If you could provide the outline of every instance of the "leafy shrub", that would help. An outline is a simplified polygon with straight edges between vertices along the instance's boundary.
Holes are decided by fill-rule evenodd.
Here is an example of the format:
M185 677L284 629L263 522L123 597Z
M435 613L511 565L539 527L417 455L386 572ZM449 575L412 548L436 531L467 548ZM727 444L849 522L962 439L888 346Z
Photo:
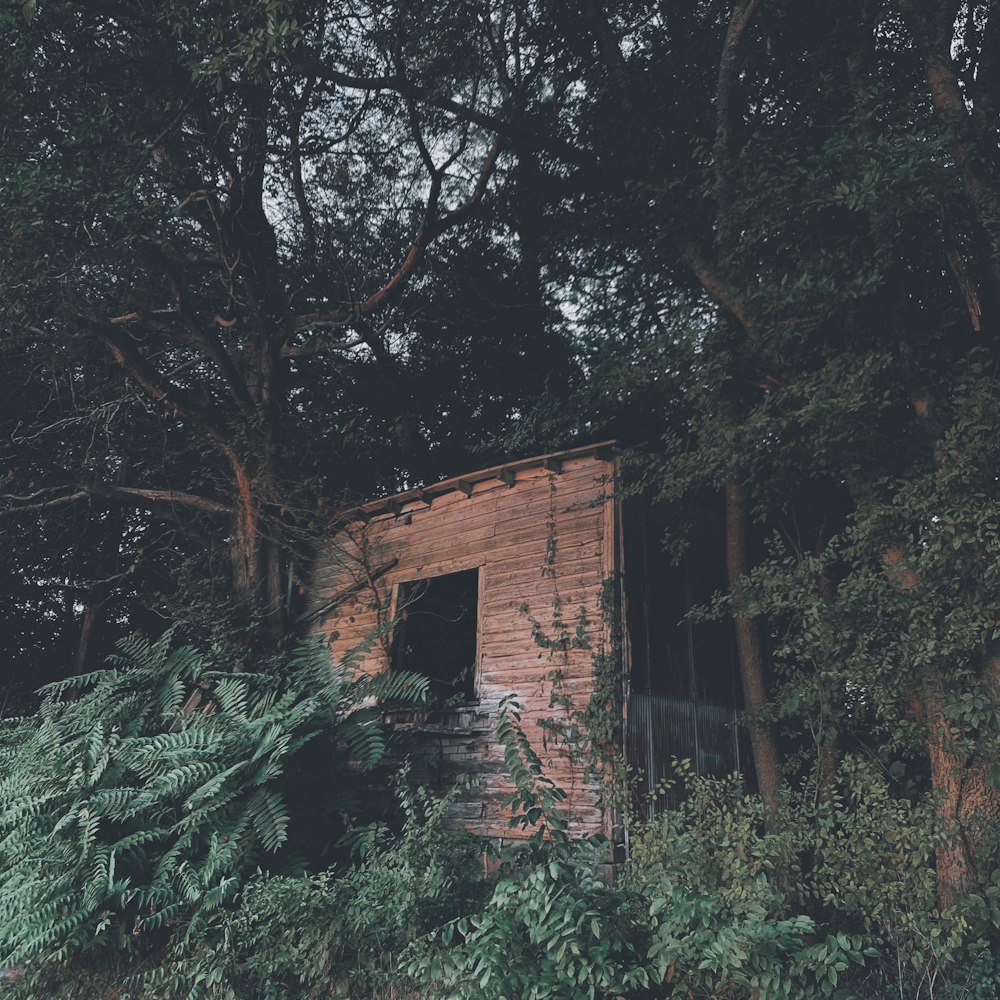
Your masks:
M786 917L782 899L761 877L756 897L733 909L717 895L704 894L664 881L653 895L649 915L654 942L648 950L656 980L667 985L673 995L744 997L833 998L847 999L854 994L839 987L841 973L877 954L865 945L862 937L822 933L813 918L805 914Z
M300 838L292 851L290 803L297 769L305 768L308 747L321 744L323 795L316 796L313 772L311 801L326 800L313 815L317 832L332 835L354 773L374 768L387 750L375 701L424 697L427 682L412 676L349 677L350 662L335 676L325 649L309 642L260 673L224 671L208 655L172 646L170 633L153 644L137 638L126 641L112 668L48 686L38 713L26 719L4 721L0 743L0 965L24 965L29 973L18 988L27 995L40 995L39 976L49 978L48 996L72 979L63 963L87 954L95 965L133 955L147 966L139 984L144 994L198 995L219 984L222 969L186 964L186 956L213 943L221 929L220 908L230 906L247 877L261 865L296 870L311 846ZM211 711L184 712L184 701L195 686L210 700ZM314 828L300 819L293 827L301 831Z
M371 827L361 862L348 870L324 872L307 878L256 876L243 891L241 905L228 922L228 938L232 943L234 996L260 996L270 1000L290 1000L310 996L398 996L408 985L416 992L420 984L407 982L398 965L403 950L418 937L481 903L485 885L481 861L482 844L448 822L448 811L461 787L441 797L408 788L405 769L395 784L405 820L399 837L392 837L385 827Z
M652 941L642 898L607 885L600 876L607 844L548 841L529 852L529 862L514 866L497 884L481 911L448 923L439 933L412 947L406 971L415 979L433 982L447 998L501 1000L517 995L522 1000L545 1000L556 997L574 1000L622 993L651 985L646 952Z
M959 906L943 914L936 909L933 856L943 834L932 802L893 795L885 770L850 755L842 763L835 781L819 796L812 785L797 791L786 789L777 815L767 815L759 796L745 794L738 779L697 778L683 762L678 766L689 795L678 807L645 824L633 824L623 886L654 899L658 969L674 969L674 982L694 991L727 982L762 995L928 998L1000 996L1000 971L992 958L1000 941L1000 874L994 874ZM691 917L684 927L709 927L707 936L667 929L686 911ZM699 966L698 976L691 976L692 962Z
M787 899L770 883L766 871L788 865L795 854L784 835L768 835L759 798L743 795L736 777L725 783L697 778L681 765L693 794L680 810L636 831L630 865L616 887L602 877L608 849L602 840L571 843L558 805L564 797L546 776L520 725L516 704L504 705L498 732L514 782L512 825L536 829L521 859L515 859L480 911L455 920L411 948L407 969L413 979L430 981L449 999L595 1000L607 997L695 996L821 998L846 998L849 994L840 988L840 974L876 955L860 935L823 934L808 912L789 915ZM753 843L757 856L748 860L743 847Z
M413 947L407 969L411 977L432 982L452 1000L503 1000L515 996L525 1000L594 1000L621 996L762 998L769 997L846 999L853 994L841 987L842 972L861 967L874 953L860 935L822 934L815 920L806 914L785 915L780 897L761 878L755 895L734 909L719 897L663 880L640 891L609 885L599 876L607 845L548 842L533 851L534 863L501 878L482 911L451 922L437 935Z
M543 765L521 726L519 705L511 697L502 701L496 733L515 787L505 804L511 808L510 825L528 834L523 847L508 854L503 874L480 910L456 918L410 947L404 968L413 980L433 984L443 997L536 1000L553 997L590 998L650 985L644 954L651 939L643 920L643 902L633 894L612 889L601 877L607 855L607 842L598 839L573 843L568 837L566 820L559 809L566 796L544 773Z

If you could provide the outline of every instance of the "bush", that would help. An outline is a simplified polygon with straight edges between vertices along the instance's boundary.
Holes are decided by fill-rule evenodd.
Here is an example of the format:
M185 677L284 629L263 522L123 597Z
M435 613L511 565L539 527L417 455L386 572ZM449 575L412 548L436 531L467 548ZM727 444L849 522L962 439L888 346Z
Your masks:
M440 925L481 905L485 884L482 869L482 844L448 822L448 810L461 788L441 797L407 787L405 769L395 784L405 820L400 834L394 838L384 827L371 827L361 862L344 872L329 871L305 878L256 876L245 888L240 906L227 923L236 996L259 996L269 1000L291 1000L319 996L398 996L408 988L419 990L400 970L399 958L409 943Z
M423 697L427 682L412 676L350 678L346 670L334 676L326 649L308 642L260 673L222 671L210 655L172 646L170 633L153 644L138 638L127 641L112 668L48 686L40 710L28 719L4 721L0 754L0 965L25 966L27 974L17 988L24 995L48 995L74 995L69 959L116 976L122 964L134 958L143 972L135 984L143 995L197 996L218 985L223 971L190 961L191 953L213 947L222 931L221 909L232 905L245 880L260 866L297 871L312 848L321 853L335 833L357 772L374 768L387 749L374 700ZM313 811L307 820L290 815L297 772L310 771ZM212 710L184 712L182 705L193 689L199 688ZM316 746L322 761L323 796L315 795L316 774L306 756Z
M683 763L678 767L689 795L678 807L647 823L631 825L630 858L622 885L653 899L658 969L673 969L672 985L681 996L680 984L696 994L731 983L733 996L774 995L797 997L828 996L883 998L905 996L909 1000L956 997L992 1000L1000 996L1000 968L991 956L1000 952L1000 873L985 874L982 885L959 906L943 914L936 909L933 850L944 835L932 802L894 796L885 770L859 757L845 757L835 781L818 796L814 787L786 791L777 815L767 815L759 796L745 794L738 778L722 780L695 777Z
M652 939L642 898L609 886L600 877L608 846L599 842L571 844L563 840L538 845L498 881L482 910L454 921L411 949L407 967L410 977L434 983L444 997L460 1000L505 1000L513 995L525 1000L593 998L647 988L651 982L646 954Z
M569 841L561 791L547 777L520 724L516 703L504 703L497 731L515 787L506 805L527 840L504 858L495 881L479 873L480 844L449 827L448 810L459 790L440 798L396 780L402 825L394 835L385 824L358 825L359 782L388 750L376 703L421 698L427 683L402 675L361 678L332 674L326 649L308 644L254 673L221 671L216 657L173 646L169 634L155 644L131 639L111 669L48 687L37 715L0 726L0 964L25 966L10 995L73 1000L105 996L287 1000L328 997L559 1000L694 998L826 1000L1000 1000L1000 873L985 873L961 905L941 914L935 908L933 855L944 834L933 802L894 794L886 770L848 756L826 789L787 789L776 815L733 780L701 779L679 764L688 797L651 823L630 823L630 858L616 886L605 882L606 843ZM212 710L186 713L181 704L196 687ZM336 843L355 850L353 863L330 868Z

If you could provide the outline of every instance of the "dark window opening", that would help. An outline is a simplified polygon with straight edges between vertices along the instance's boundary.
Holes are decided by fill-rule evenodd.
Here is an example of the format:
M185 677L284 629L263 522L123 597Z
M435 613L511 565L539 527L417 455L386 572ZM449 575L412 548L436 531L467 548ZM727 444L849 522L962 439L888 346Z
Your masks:
M441 701L470 701L475 699L478 610L479 569L473 569L411 582L399 584L396 625L393 644L393 669L419 673L429 678L431 695Z
M753 787L753 774L748 735L738 716L742 700L734 633L730 621L695 621L686 617L691 608L707 605L715 593L727 590L724 525L721 511L704 508L692 526L689 549L679 564L674 564L662 545L666 522L661 511L637 497L624 504L624 574L630 659L627 755L641 776L637 790L641 806L653 814L661 807L668 807L684 796L684 788L677 784L661 795L657 790L671 775L671 758L690 759L697 774L719 776L741 771Z

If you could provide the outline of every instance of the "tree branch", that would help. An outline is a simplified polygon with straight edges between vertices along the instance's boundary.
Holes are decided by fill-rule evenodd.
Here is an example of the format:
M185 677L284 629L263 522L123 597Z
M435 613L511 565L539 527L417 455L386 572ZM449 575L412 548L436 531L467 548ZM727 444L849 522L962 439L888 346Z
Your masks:
M336 341L323 343L316 341L303 345L285 345L282 350L282 358L301 358L318 356L332 352L351 350L365 343L365 337L355 337L347 340Z
M102 484L80 486L71 494L36 503L20 504L0 510L0 520L66 506L91 499L120 500L126 498L145 506L164 504L171 506L185 506L211 513L231 514L234 508L212 499L176 490L161 490ZM29 496L35 497L59 488L52 487ZM7 494L4 499L12 497Z
M253 416L255 405L246 382L223 343L212 331L199 328L196 317L185 303L181 302L179 311L150 313L138 310L109 320L114 326L124 326L134 323L144 323L151 327L176 346L190 348L199 352L203 359L212 363L228 387L241 413L246 417Z
M103 486L94 491L103 494L111 494L128 497L132 497L150 504L163 504L188 506L211 513L221 513L230 514L234 512L232 507L209 498L174 490L159 490L119 486Z
M716 158L727 165L732 155L733 102L740 64L740 51L744 38L760 0L740 0L733 4L720 59L716 90Z
M245 416L251 416L255 406L246 381L224 344L214 331L199 324L197 314L186 298L183 281L173 261L162 244L152 240L149 244L150 251L163 272L177 306L176 315L184 322L184 332L176 330L171 323L164 321L162 313L148 314L140 310L132 314L136 319L153 323L169 339L182 346L194 346L205 358L213 363L228 386L237 404ZM216 316L215 323L226 323L220 317Z
M695 247L688 245L679 247L680 256L689 267L711 298L731 312L748 333L752 332L757 319L755 311L741 300L734 287L717 266Z
M501 149L501 137L497 136L485 158L475 187L464 205L438 220L434 219L441 183L440 176L433 181L425 219L418 230L403 262L396 274L379 290L357 305L355 313L359 316L367 316L379 310L399 295L412 273L423 259L428 244L439 235L464 221L478 206L484 195Z
M731 211L732 197L730 189L730 182L734 156L734 135L736 112L734 107L740 64L740 52L745 35L760 0L738 0L733 4L719 63L716 90L716 130L714 154L716 189L716 214L717 230L721 243L728 244L731 225Z
M83 489L69 495L38 503L21 505L0 510L0 520L24 514L33 513L65 506L91 498L92 494L89 490Z
M369 91L388 91L417 100L436 108L447 111L458 118L492 131L504 129L509 123L505 115L484 112L467 106L457 101L432 94L427 88L409 82L398 74L384 76L360 77L319 66L312 68L319 79L350 89Z
M293 189L302 223L305 243L304 252L309 260L315 260L317 243L312 211L307 198L302 172L301 133L302 120L307 108L315 83L315 79L310 79L304 89L301 99L297 102L293 111L290 152Z
M545 151L559 157L568 164L579 166L593 166L593 157L573 143L563 141L546 130L532 129L530 124L516 119L508 109L481 111L457 101L434 94L427 88L394 75L364 77L356 76L320 66L312 68L318 78L347 88L371 92L388 91L402 96L409 95L413 100L449 113L458 119L502 135L510 145L536 151ZM525 89L527 80L522 83L521 90Z
M223 423L207 408L196 403L185 390L166 380L142 355L127 336L118 329L123 323L132 321L133 316L129 315L110 322L99 322L83 316L77 318L94 331L96 337L108 350L120 366L124 368L147 394L199 428L218 444L230 459L236 458Z
M987 132L983 135L968 107L959 82L958 72L951 54L951 46L955 20L959 7L957 0L942 5L935 0L896 0L912 33L923 61L925 77L936 117L949 141L951 153L962 180L964 189L988 246L989 275L993 296L1000 302L1000 266L996 262L1000 255L1000 188L989 167L996 162L996 145Z

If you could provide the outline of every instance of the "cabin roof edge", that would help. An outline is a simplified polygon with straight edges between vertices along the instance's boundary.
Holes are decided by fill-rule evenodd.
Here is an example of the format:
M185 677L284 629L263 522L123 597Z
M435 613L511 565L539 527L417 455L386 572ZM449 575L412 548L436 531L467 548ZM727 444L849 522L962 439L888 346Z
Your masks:
M621 449L616 438L563 450L516 460L511 460L470 473L465 473L425 486L370 500L344 512L339 521L343 523L352 520L367 520L395 509L410 501L430 501L455 490L461 490L468 494L475 484L492 479L501 479L513 485L513 478L518 472L539 467L557 467L559 463L576 458L592 456L601 461L611 462Z

